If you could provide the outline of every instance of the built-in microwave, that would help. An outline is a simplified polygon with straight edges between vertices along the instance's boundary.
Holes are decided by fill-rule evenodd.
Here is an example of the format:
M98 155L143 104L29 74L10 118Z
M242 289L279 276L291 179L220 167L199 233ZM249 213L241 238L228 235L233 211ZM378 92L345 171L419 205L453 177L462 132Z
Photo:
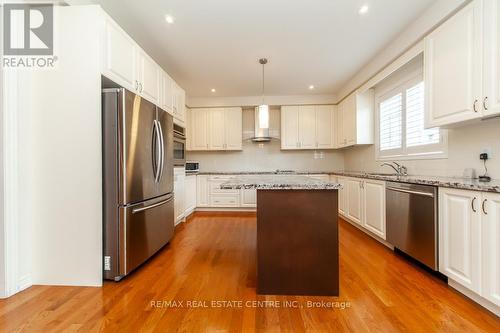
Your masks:
M186 173L191 173L189 174L198 173L199 171L199 162L195 161L186 161L185 168Z
M186 157L186 145L185 128L176 124L174 124L174 140L173 144L174 148L174 161L173 161L175 166L183 166L185 165Z

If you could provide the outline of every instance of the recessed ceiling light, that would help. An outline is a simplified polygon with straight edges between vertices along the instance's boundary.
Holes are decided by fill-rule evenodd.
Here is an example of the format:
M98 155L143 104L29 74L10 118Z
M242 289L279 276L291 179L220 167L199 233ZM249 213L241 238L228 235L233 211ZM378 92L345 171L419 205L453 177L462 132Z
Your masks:
M364 5L360 7L359 12L360 15L363 15L367 13L369 9L369 6L368 5Z
M309 85L308 89L309 87L309 90L311 90L315 89L315 86L313 85Z
M172 24L173 24L175 20L173 16L169 15L165 15L165 19L167 23Z
M215 93L216 91L215 87L214 89L213 87L211 90L212 93Z

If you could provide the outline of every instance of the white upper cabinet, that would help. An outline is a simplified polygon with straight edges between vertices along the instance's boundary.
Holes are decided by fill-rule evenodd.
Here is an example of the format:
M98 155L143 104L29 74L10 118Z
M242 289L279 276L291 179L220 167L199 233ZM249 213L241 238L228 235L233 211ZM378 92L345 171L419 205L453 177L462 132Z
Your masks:
M335 133L334 124L336 107L332 105L327 105L323 106L281 106L281 149L331 149L335 148Z
M242 109L238 107L233 108L216 108L194 109L189 110L189 114L186 119L189 119L188 132L190 144L186 149L196 151L211 150L215 151L222 150L242 150Z
M338 148L342 148L356 145L373 144L374 136L374 92L372 88L362 93L356 92L348 96L339 104L337 109L336 126L337 137L336 146Z
M474 0L425 38L425 54L424 61L426 108L425 127L449 127L467 122L500 114L500 0Z
M137 94L153 103L168 112L173 114L177 122L184 124L185 120L185 113L184 109L185 101L185 93L151 57L143 50L138 45L114 20L102 11L102 16L104 19L104 26L102 40L102 74L119 85Z
M137 53L136 57L137 61L137 75L136 75L138 82L138 91L140 95L157 105L159 105L160 85L160 69L152 59L141 49L137 47Z
M164 110L173 115L173 81L165 71L161 71L160 78L160 107Z
M104 54L102 71L104 75L127 89L131 91L136 91L136 54L135 52L136 44L115 22L110 19L106 19L104 37Z
M299 140L301 149L312 149L316 148L316 114L314 106L300 106L298 115L299 133Z
M488 117L500 114L500 0L483 0L484 12L483 19L484 23L483 30L484 35L483 44L484 51L483 62L483 66L484 70L483 75L484 84L483 88L484 92L483 103L483 116Z
M480 291L481 262L480 245L480 212L481 206L480 193L476 192L450 189L439 188L439 268L440 272L469 289L479 293Z
M316 148L323 149L327 149L334 148L335 144L335 122L334 124L335 116L335 106L329 105L323 106L317 106L316 109Z
M299 149L299 106L281 106L281 149Z
M225 109L221 108L214 109L209 109L209 124L208 128L209 140L209 150L224 150L225 140Z
M205 150L209 150L208 133L208 125L209 109L191 109L188 118L190 121L188 125L188 132L191 139L191 146L187 147L194 151Z
M484 252L482 257L484 261L483 268L483 281L484 285L483 292L484 297L498 306L500 306L500 194L486 193L483 196L481 204L481 208L483 216L482 225L483 229L482 236L483 245L482 248Z
M183 126L185 126L186 117L185 100L185 91L174 82L173 81L172 92L173 97L172 100L172 105L174 120L174 122L178 123Z
M242 150L242 109L237 107L235 108L225 108L225 129L224 127L225 135L225 150Z
M436 127L464 121L480 117L482 109L482 14L482 0L475 0L460 11L425 38L425 69L426 127Z

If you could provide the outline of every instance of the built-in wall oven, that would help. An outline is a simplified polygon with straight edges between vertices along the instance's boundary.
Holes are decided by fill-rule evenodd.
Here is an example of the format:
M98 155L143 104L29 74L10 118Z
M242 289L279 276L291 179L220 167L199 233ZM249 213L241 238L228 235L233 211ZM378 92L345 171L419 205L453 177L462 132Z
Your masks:
M173 147L174 151L173 153L174 159L173 161L175 166L184 166L186 161L186 143L185 128L174 123L174 134Z

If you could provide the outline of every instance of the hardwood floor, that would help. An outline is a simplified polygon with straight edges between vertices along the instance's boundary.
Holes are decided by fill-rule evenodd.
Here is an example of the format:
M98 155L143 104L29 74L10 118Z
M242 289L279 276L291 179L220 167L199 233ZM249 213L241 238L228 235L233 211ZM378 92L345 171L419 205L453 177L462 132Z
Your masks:
M6 300L0 300L0 332L24 331L47 332L139 331L176 332L250 332L254 331L285 332L332 332L336 331L375 332L500 332L500 319L453 290L443 282L402 258L344 221L340 221L340 297L319 297L257 296L255 292L256 270L255 258L256 222L254 215L199 213L178 229L173 242L137 271L119 283L106 282L103 288L35 286ZM211 301L236 301L228 304L216 303L212 306ZM259 307L252 301L268 301ZM309 307L307 302L316 302L317 308ZM193 306L202 305L201 301L206 301L207 308ZM333 309L325 302L332 302Z

